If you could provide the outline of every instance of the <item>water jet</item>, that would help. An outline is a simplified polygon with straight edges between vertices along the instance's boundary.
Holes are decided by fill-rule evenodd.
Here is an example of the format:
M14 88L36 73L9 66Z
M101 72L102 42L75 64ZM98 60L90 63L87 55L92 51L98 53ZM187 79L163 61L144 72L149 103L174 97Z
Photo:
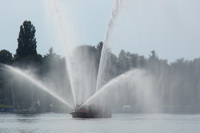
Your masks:
M29 82L34 83L32 84L36 86L40 89L44 91L52 96L65 105L71 109L73 109L73 106L71 105L62 98L56 94L56 93L50 90L51 89L47 87L43 84L45 83L40 83L42 82L37 79L33 77L32 77L28 74L24 72L18 68L12 67L13 66L4 65L4 68L3 69L7 72L11 72L9 73L14 74L20 76L22 79L23 77L25 81L26 80Z

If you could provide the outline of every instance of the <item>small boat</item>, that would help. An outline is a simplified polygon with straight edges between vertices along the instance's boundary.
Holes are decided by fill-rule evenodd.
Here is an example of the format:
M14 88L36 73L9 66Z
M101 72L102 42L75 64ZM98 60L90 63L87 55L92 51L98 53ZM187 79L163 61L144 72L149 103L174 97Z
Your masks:
M111 118L112 114L111 116L111 112L104 108L103 110L103 108L99 109L98 107L98 109L91 105L91 106L84 107L78 106L76 106L75 111L71 112L70 114L71 114L73 118Z
M12 113L16 110L14 108L10 107L4 107L6 108L2 108L1 107L0 112L7 113Z
M0 104L0 112L5 113L13 113L17 110L11 105L6 105Z

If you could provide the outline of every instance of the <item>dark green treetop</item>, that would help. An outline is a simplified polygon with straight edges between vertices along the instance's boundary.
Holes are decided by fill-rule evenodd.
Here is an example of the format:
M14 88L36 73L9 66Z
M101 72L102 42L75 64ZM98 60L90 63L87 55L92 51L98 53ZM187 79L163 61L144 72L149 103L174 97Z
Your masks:
M30 56L34 55L37 55L36 46L37 48L36 42L37 44L36 40L35 35L36 30L34 26L32 25L31 21L24 21L22 25L20 26L20 30L18 40L17 38L18 42L18 47L16 51L16 55L20 58L22 58L32 55Z
M5 50L0 50L0 63L7 64L11 64L13 60L12 54L8 51L4 49Z
M103 47L103 42L100 42L98 43L96 49L97 47L97 50L101 52Z

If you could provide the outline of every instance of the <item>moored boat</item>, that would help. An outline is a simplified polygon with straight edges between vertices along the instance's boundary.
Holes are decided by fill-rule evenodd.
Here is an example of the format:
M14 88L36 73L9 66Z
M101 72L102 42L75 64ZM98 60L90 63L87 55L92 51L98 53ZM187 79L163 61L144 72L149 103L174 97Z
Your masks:
M109 112L107 108L100 108L102 109L98 108L94 108L96 107L91 105L90 106L84 107L76 106L76 107L74 111L69 114L71 114L73 118L111 118L111 115L112 117L110 110Z

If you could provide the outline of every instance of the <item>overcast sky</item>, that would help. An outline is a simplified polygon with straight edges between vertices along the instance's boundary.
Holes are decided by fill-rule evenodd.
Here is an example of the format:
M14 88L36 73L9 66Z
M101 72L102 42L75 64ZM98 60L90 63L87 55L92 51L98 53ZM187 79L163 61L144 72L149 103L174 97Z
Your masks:
M120 9L118 17L115 21L109 44L113 52L117 54L122 49L148 57L151 50L155 50L160 58L170 60L168 61L173 61L178 58L192 59L200 57L200 7L200 0L126 0L128 5L123 5ZM6 49L14 54L17 47L17 40L20 26L24 20L31 20L36 29L37 47L37 52L43 55L48 53L48 49L52 46L57 53L61 52L57 44L55 34L51 28L56 23L51 23L51 19L47 19L46 11L44 0L0 0L0 49ZM114 0L60 0L63 8L66 21L71 24L69 33L74 32L76 42L74 45L80 44L96 45L99 41L103 41L110 13Z

